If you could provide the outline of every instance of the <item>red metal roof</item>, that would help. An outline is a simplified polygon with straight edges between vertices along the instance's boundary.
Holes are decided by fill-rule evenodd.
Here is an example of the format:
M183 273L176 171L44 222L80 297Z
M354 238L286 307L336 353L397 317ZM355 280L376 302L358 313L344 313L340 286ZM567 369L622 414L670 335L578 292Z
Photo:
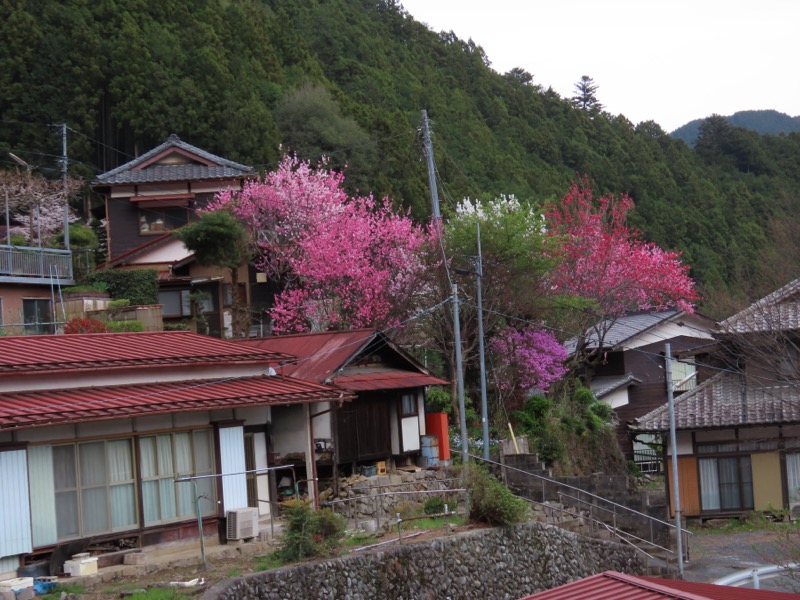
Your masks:
M586 578L571 583L526 597L520 600L662 600L666 599L689 600L787 600L798 596L788 593L717 585L713 584L661 579L653 577L638 577L610 571Z
M318 382L329 381L353 391L409 388L430 385L446 385L447 381L434 377L381 334L372 329L353 330L275 336L264 338L242 340L238 343L254 346L261 349L284 352L298 358L283 365L283 373L290 376ZM408 368L397 368L393 366L367 367L347 367L348 363L374 341L382 341L384 345L389 346L399 359L395 362L406 364Z
M447 381L423 373L388 368L378 369L367 368L360 372L356 369L335 377L334 382L343 388L354 391L409 388L430 385L447 385Z
M119 418L235 407L277 405L350 400L354 397L347 391L333 386L317 384L286 377L262 375L227 379L195 380L151 384L44 390L33 392L0 394L0 430L30 428L58 424L94 421Z
M238 343L269 351L286 353L298 358L283 365L283 374L307 380L321 382L326 380L352 357L373 340L376 334L375 329L359 329L355 330L285 335L240 340Z
M247 347L233 342L182 331L162 332L19 336L0 337L0 374L24 374L51 371L91 370L133 367L173 365L177 366L242 363L274 364L291 359L290 355Z

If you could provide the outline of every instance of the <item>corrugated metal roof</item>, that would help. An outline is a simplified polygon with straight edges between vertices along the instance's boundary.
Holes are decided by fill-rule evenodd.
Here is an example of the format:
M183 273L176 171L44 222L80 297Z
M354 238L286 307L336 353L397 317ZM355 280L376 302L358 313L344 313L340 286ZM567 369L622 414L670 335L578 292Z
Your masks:
M357 369L347 371L343 374L335 377L334 381L337 385L349 390L354 391L389 389L398 389L418 387L430 385L445 385L449 382L427 374L396 369L382 368L368 368L363 370Z
M283 366L283 373L290 376L318 382L331 382L354 391L409 388L430 385L444 385L449 382L433 376L387 338L373 329L352 330L275 336L264 338L242 340L237 343L251 345L263 349L283 352L294 355L297 359ZM381 343L390 348L408 368L404 369L386 365L371 367L347 367L349 363L373 342Z
M723 586L707 583L670 580L652 577L638 577L611 571L603 573L526 597L520 600L662 600L666 599L687 600L787 600L798 595L780 592Z
M19 336L0 337L0 374L28 374L47 371L88 370L171 365L196 365L249 362L272 364L291 359L289 355L245 346L228 341L183 331L162 332Z
M178 136L173 134L167 141L139 157L105 173L98 175L94 185L121 184L193 180L224 179L255 175L253 168L218 156L182 141ZM171 148L176 148L214 164L185 164L165 165L157 163L150 165L148 161Z
M348 331L338 331L274 336L265 338L257 338L242 340L237 343L269 351L281 352L295 356L297 360L292 361L283 366L283 373L294 377L317 382L325 381L376 337L375 329L357 329Z
M120 418L236 407L278 405L347 400L353 399L352 394L338 387L318 384L287 377L263 375L239 378L183 381L150 384L45 390L32 392L0 394L0 430L40 427L58 424L94 421Z
M795 385L745 385L737 374L722 372L674 400L676 428L682 430L800 422L800 392ZM668 407L666 404L637 419L631 428L640 431L667 431L669 427Z

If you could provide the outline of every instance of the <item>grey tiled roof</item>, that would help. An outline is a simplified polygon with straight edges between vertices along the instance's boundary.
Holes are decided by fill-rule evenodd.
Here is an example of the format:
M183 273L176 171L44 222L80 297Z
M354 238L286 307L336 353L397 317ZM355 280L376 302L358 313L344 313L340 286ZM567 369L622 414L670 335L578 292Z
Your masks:
M676 430L685 430L782 423L800 423L800 391L796 385L746 386L737 374L722 372L690 391L678 397L675 401ZM640 431L669 431L669 407L665 404L636 420L630 428Z
M173 134L167 141L137 158L123 165L97 176L94 184L116 184L162 182L193 180L193 181L247 176L255 173L253 168L215 155L183 141ZM200 163L167 165L155 164L141 168L137 168L142 164L171 147L178 148L215 164L209 167Z
M641 380L635 377L631 372L626 375L618 376L612 376L596 377L591 380L590 388L597 398L601 399L608 394L620 388L635 383L641 383Z
M682 311L675 309L657 312L645 312L631 313L618 318L613 321L607 320L602 322L596 327L590 328L587 340L589 349L597 348L600 343L597 331L603 332L607 330L602 342L604 348L612 349L656 326L682 313ZM577 339L570 339L564 344L570 353L576 350Z
M722 333L749 333L769 331L783 331L800 329L800 279L797 279L754 303L738 313L721 322L719 326Z

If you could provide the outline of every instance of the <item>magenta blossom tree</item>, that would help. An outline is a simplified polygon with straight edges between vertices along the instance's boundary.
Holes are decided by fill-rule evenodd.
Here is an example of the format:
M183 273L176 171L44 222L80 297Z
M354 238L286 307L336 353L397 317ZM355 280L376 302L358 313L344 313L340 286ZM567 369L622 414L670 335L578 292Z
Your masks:
M495 374L497 389L504 394L510 394L517 390L528 391L537 388L545 393L554 382L562 378L567 372L564 362L568 354L567 349L549 332L530 326L518 328L506 327L495 335L489 345L492 352L497 355Z
M276 295L272 314L276 332L293 332L364 327L384 328L398 324L413 310L424 268L423 251L433 232L414 224L409 215L395 213L389 199L375 200L372 196L349 197L343 189L344 176L328 169L324 163L314 168L307 162L287 155L276 170L265 175L263 179L247 182L242 192L224 192L210 205L209 209L227 208L252 230L257 256L257 266L280 284L281 292Z

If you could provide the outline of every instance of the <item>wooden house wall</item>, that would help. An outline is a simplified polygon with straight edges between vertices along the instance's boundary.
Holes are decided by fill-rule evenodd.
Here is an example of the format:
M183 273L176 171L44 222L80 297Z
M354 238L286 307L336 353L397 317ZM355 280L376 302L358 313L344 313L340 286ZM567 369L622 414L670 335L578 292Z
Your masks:
M697 458L693 456L678 456L678 474L682 516L686 517L699 516L701 511L700 500L699 479ZM670 497L670 515L674 517L675 496L672 481L672 465L671 460L667 460L666 479Z
M362 392L357 399L345 405L337 411L337 424L338 462L344 463L385 458L391 455L390 406L394 399L393 394L381 393L366 394Z

